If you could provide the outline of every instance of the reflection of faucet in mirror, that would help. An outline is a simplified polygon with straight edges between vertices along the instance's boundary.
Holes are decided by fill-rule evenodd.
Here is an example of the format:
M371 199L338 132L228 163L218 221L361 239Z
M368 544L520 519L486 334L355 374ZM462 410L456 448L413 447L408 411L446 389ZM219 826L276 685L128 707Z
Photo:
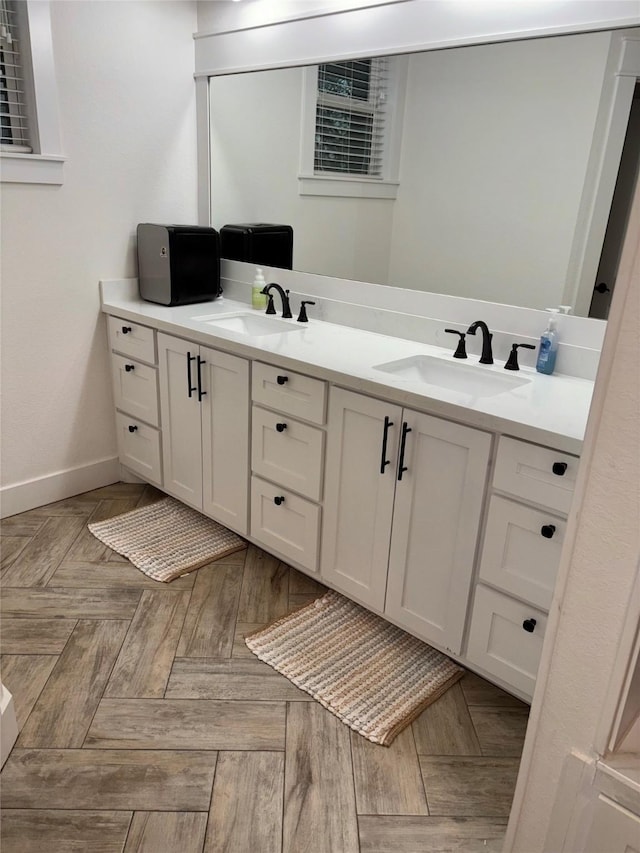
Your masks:
M336 98L336 90L320 89L318 66L290 67L221 75L210 80L211 138L211 192L216 201L212 226L255 221L288 222L297 233L292 262L294 271L538 309L570 303L574 314L587 316L595 285L600 248L589 240L605 235L613 187L599 165L606 152L606 175L618 173L621 145L603 117L619 109L621 128L629 116L631 100L620 102L613 59L622 49L622 31L583 33L411 53L387 59L388 71L384 121L385 139L393 142L387 153L400 154L396 173L387 174L390 157L380 155L383 177L372 177L358 157L352 162L355 173L345 178L336 166L323 172L313 156L316 136L305 119L333 113L334 107L317 110L318 98ZM261 125L260 134L247 134L247 121ZM392 111L403 104L403 117ZM565 119L570 104L572 121Z
M492 343L491 345L492 335L489 330L487 324L483 321L476 321L470 325L467 331L467 334L475 335L478 328L481 329L483 338L482 347L482 353L479 362L482 364L493 364Z
M274 314L276 313L273 301L273 296L270 292L272 288L275 288L281 297L282 307L282 318L292 318L289 299L289 290L285 290L278 284L274 282L269 284L264 287L261 293L268 296L268 303L266 311L267 314Z

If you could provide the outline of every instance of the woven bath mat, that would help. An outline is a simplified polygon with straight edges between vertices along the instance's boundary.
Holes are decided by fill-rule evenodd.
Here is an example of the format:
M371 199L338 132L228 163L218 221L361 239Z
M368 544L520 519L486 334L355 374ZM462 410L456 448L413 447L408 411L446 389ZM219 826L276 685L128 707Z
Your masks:
M126 557L145 574L158 581L167 582L211 562L246 547L246 542L238 535L196 511L171 498L167 497L159 501L106 520L89 524L88 528L94 536L116 552Z
M401 731L463 675L465 671L441 653L335 592L331 591L307 606L246 637L245 643L253 653L310 695L350 727L374 743L388 746Z

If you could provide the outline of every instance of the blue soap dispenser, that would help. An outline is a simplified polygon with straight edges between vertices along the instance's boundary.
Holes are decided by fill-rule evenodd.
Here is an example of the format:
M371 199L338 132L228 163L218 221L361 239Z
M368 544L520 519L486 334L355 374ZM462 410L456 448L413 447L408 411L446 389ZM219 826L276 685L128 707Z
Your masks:
M540 338L540 342L536 365L537 372L548 375L554 373L558 347L558 334L556 330L556 317L560 309L547 309L550 314L547 327Z

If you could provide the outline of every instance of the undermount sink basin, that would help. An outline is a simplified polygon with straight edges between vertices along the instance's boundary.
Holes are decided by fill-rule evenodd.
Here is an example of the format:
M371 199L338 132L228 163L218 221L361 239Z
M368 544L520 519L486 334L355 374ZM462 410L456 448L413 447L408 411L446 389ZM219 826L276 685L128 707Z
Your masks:
M300 330L305 327L284 321L275 317L258 314L240 312L240 313L221 315L212 315L201 317L193 317L192 319L224 330L251 336L260 336Z
M510 391L528 384L531 380L525 377L506 373L491 372L482 366L475 366L457 362L451 362L426 355L418 355L374 366L374 369L388 373L404 379L415 381L475 397L488 397Z

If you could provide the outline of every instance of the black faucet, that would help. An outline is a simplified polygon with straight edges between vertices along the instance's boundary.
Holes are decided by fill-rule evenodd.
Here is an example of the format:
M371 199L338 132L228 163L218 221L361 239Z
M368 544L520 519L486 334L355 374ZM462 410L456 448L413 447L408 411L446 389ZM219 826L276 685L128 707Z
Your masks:
M476 321L470 325L467 331L467 334L475 335L477 329L480 328L483 336L482 353L479 362L482 364L493 364L492 343L491 345L492 335L489 330L487 324L483 321Z
M268 296L268 303L266 311L267 314L274 314L276 313L273 301L273 295L269 292L274 287L280 295L282 303L282 318L292 318L292 316L289 299L289 290L284 290L278 283L270 283L264 287L261 293Z

